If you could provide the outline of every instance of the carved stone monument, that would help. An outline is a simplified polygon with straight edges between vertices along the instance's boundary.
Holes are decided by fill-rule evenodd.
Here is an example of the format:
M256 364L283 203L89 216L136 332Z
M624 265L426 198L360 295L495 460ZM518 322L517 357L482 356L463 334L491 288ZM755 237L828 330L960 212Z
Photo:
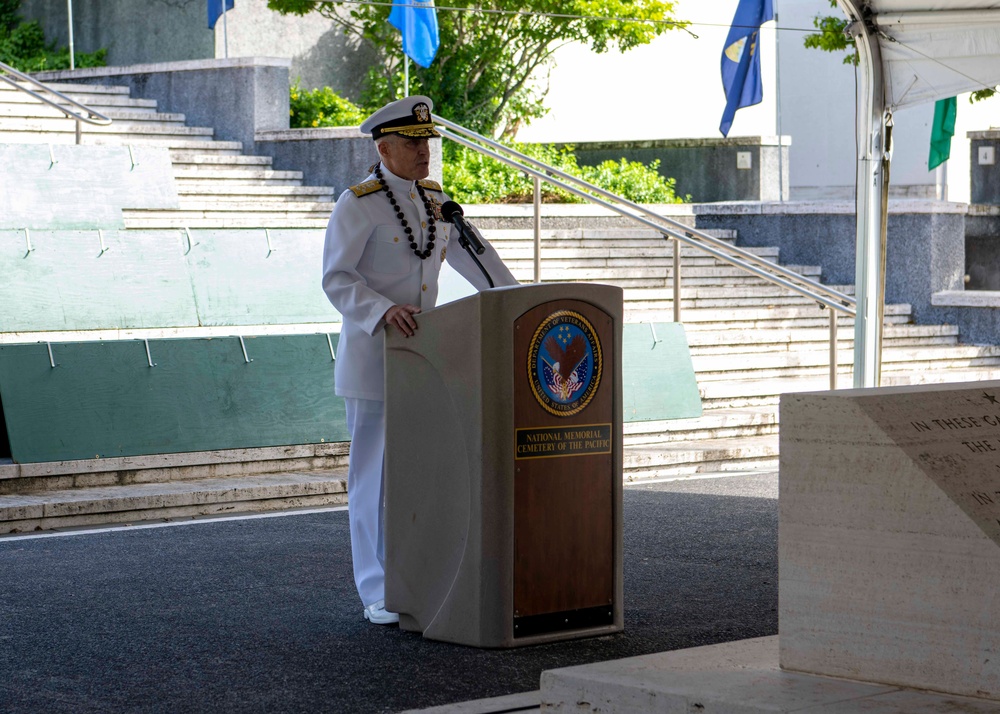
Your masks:
M781 403L779 568L780 662L784 669L1000 699L1000 382L783 395Z
M782 395L781 402L779 521L779 636L645 656L542 673L542 710L639 714L645 711L701 711L722 714L806 711L817 714L968 714L1000 711L1000 381Z

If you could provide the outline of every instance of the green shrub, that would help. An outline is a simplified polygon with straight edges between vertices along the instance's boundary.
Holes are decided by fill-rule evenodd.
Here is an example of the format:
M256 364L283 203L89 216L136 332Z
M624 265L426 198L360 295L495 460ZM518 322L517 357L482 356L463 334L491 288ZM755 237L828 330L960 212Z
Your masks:
M658 159L651 162L648 166L636 161L629 161L623 158L618 162L607 160L596 166L581 166L581 178L594 185L621 196L636 203L657 204L682 203L684 199L675 195L676 179L666 178L657 173L660 163Z
M0 0L0 61L24 72L67 69L70 67L69 47L58 48L55 42L46 43L43 29L37 21L23 22L17 12L20 7L20 0ZM106 48L92 53L75 53L75 66L80 68L106 66Z
M608 160L597 166L579 166L572 146L557 147L553 145L529 144L517 144L512 147L520 152L629 200L639 203L682 203L683 199L675 195L675 179L662 177L657 170L660 162L655 161L648 165L623 159L618 162ZM445 191L455 200L461 203L530 203L533 199L533 180L523 172L473 150L445 141L443 175ZM584 203L583 199L542 181L542 201L548 203Z
M329 87L325 87L313 90L302 90L298 79L290 88L290 127L295 128L305 128L347 126L357 126L368 116L367 112L337 94Z
M466 147L445 140L443 148L443 178L445 190L455 201L469 203L520 203L533 201L533 180L521 171ZM525 145L515 144L512 148L571 174L578 175L580 170L577 165L575 156L570 149L538 144ZM548 184L542 183L543 202L573 202L581 200Z

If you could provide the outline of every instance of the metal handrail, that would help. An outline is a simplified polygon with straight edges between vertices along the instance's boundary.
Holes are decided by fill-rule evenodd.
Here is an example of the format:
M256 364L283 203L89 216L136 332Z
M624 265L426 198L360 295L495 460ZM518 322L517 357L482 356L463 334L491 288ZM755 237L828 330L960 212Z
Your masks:
M82 131L81 122L85 122L94 125L107 126L112 124L112 119L63 94L40 81L11 67L4 63L0 62L0 80L28 94L34 98L57 109L76 122L76 143L80 144ZM81 111L79 113L48 98L8 77L4 73L12 75L22 82L30 83L42 91L50 94Z
M830 309L830 389L836 389L836 368L837 313L856 316L856 302L854 298L785 268L766 259L666 217L515 150L435 115L434 120L443 136L449 139L524 172L538 181L543 180L568 192L662 233L666 239L674 239L674 320L680 322L680 257L679 246L682 242L733 266L751 273L769 282L815 301L823 308ZM539 204L536 187L535 208L536 235L539 220ZM540 256L536 254L536 267ZM536 253L539 249L536 236Z

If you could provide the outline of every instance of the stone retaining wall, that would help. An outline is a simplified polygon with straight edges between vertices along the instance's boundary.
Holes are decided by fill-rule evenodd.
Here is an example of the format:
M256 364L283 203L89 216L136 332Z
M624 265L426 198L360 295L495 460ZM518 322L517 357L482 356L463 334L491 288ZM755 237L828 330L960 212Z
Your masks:
M580 165L597 165L606 160L618 161L623 158L648 164L655 160L660 162L658 170L663 177L676 179L676 194L699 203L722 201L777 201L789 198L789 150L791 136L777 137L754 137L679 139L619 142L584 142L573 144Z

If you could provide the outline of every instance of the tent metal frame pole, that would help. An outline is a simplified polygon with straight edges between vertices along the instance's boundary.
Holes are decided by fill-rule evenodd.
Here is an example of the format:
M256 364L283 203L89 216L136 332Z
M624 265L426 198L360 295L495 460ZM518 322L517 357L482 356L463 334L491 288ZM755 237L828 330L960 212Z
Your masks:
M224 34L224 57L228 59L228 30L227 15L226 0L221 0L222 4L223 36Z
M863 10L853 4L861 0L837 0L852 22L847 31L856 39L863 79L859 84L857 110L858 162L856 189L857 230L856 237L856 292L857 310L855 322L854 363L854 384L856 388L878 386L880 362L880 286L883 274L881 240L884 211L883 184L885 180L883 161L887 160L886 129L888 115L885 99L882 61L874 25L866 20Z
M781 113L780 47L779 14L777 0L773 0L775 40L775 93L777 145L778 150L779 186L779 202L785 202L785 193L782 128Z

